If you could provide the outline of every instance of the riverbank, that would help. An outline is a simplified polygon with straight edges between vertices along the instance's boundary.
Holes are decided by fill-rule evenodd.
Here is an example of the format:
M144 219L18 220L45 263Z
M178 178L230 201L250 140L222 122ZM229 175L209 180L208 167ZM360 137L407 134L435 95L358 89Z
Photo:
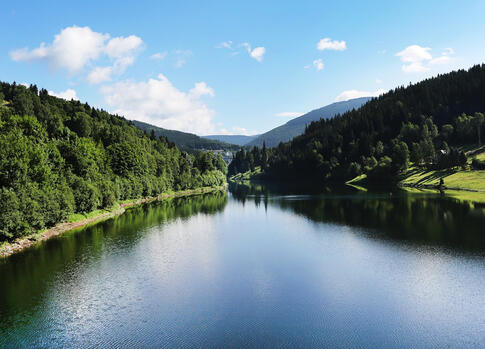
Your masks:
M430 170L423 167L411 166L405 172L401 174L400 179L397 185L402 188L407 190L411 189L425 191L443 192L448 195L460 200L482 204L485 204L485 171L481 170L477 170L456 168L439 170ZM367 176L363 174L345 183L358 188L367 186Z
M140 199L124 201L115 207L109 210L98 210L88 213L84 216L78 215L64 222L58 224L46 230L22 237L10 242L5 242L0 245L0 258L4 258L21 251L34 246L49 239L63 234L69 231L90 225L99 223L106 220L122 214L128 209L147 203L155 201L159 201L171 198L198 195L225 189L227 185L216 187L206 187L195 189L171 192L164 193L154 197L149 197Z

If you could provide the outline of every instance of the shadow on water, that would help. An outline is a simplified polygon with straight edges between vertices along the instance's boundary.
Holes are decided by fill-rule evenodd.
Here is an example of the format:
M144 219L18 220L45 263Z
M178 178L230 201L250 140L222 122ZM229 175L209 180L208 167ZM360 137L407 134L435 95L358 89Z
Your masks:
M2 285L0 289L0 329L9 327L5 324L6 318L1 315L35 310L36 305L43 297L50 284L56 282L56 273L66 269L76 270L79 265L88 265L103 259L103 254L114 254L118 251L126 251L134 247L144 234L148 233L150 228L178 219L186 219L197 214L204 214L211 215L222 211L227 203L227 192L216 192L211 194L173 199L151 203L129 209L125 214L89 227L69 232L61 236L47 241L27 250L0 261L0 278ZM69 273L62 273L63 277L69 277Z
M295 185L288 187L283 185L258 183L247 183L241 184L231 183L229 190L232 196L237 200L244 203L249 199L257 204L273 205L285 210L290 210L313 221L360 227L370 231L372 237L376 237L432 245L441 245L457 249L483 253L485 249L485 210L441 194L422 194L411 193L398 189L368 192L359 191L349 186L333 188L317 188L304 187L300 189Z

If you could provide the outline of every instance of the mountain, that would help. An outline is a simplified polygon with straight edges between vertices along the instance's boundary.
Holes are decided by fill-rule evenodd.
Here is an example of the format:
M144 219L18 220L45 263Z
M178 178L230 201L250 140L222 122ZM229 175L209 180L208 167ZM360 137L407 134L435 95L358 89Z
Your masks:
M169 130L146 123L134 120L131 122L138 128L151 134L152 129L157 138L161 137L166 137L169 141L174 143L178 148L184 151L191 152L204 149L207 150L217 150L221 149L227 151L239 150L240 146L216 140L203 138L194 134L173 130Z
M202 136L202 138L221 141L222 142L243 146L255 139L260 135L244 136L246 135L209 135L207 136Z
M281 142L287 142L295 137L304 133L306 125L310 124L311 122L330 118L338 114L342 114L353 109L357 109L371 99L370 97L363 97L335 103L311 111L301 116L291 120L281 126L275 128L263 134L245 145L252 147L255 146L261 147L265 141L267 147L276 147Z
M470 168L463 149L479 149L482 143L481 135L485 134L485 64L475 66L467 70L460 70L436 76L405 87L399 87L371 100L357 110L352 110L330 119L322 119L308 125L304 133L289 142L275 148L244 150L237 153L229 168L229 174L243 172L261 165L266 178L314 183L325 181L343 182L366 173L367 181L380 184L397 181L411 163L419 169L454 172L459 168ZM476 160L471 165L475 170L485 165Z

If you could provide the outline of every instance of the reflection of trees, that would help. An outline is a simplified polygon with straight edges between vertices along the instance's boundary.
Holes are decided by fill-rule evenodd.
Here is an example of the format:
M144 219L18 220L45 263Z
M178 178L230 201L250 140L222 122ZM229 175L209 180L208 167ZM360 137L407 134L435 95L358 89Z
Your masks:
M121 249L128 249L134 246L149 228L177 218L187 218L198 213L207 214L214 214L223 210L227 203L227 192L216 192L208 194L183 198L176 198L148 204L130 209L125 214L76 232L68 232L60 238L49 240L40 246L12 256L0 262L0 279L2 283L0 290L0 328L10 320L2 315L32 310L38 300L42 299L42 295L58 271L77 267L80 262L84 265L100 258L103 254L108 253ZM63 277L77 277L76 273L63 273Z
M447 197L417 195L400 192L396 195L365 193L351 193L347 192L342 195L331 194L314 196L304 200L291 200L279 199L271 200L271 204L304 216L316 222L328 222L346 225L356 226L372 230L383 237L435 244L442 244L461 248L485 250L485 236L483 228L485 224L485 215L483 210L476 210L467 205ZM229 187L232 195L239 200L262 197L267 200L271 193L276 193L260 185L252 186L242 189L241 185Z

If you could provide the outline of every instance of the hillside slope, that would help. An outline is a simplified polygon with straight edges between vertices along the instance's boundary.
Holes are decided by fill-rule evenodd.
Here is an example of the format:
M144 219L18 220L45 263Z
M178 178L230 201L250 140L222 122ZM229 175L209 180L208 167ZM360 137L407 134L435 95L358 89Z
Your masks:
M310 124L311 122L330 118L338 114L342 114L353 109L357 109L371 99L370 97L361 97L363 98L352 99L347 101L337 102L309 112L301 116L291 120L281 126L275 128L261 135L247 144L248 147L256 146L261 147L265 141L267 147L276 147L281 142L287 142L295 137L304 133L306 125Z
M475 66L467 70L460 70L437 76L406 87L399 87L381 96L370 101L357 110L353 110L331 119L322 119L308 125L305 132L291 141L275 148L238 152L230 166L229 173L234 174L259 166L263 168L267 179L315 182L330 181L342 182L366 173L368 181L380 185L386 182L397 182L400 173L406 170L411 163L426 169L452 169L458 167L467 168L467 157L464 150L472 147L479 147L484 143L485 125L485 64ZM477 160L472 164L473 170L480 170L485 165Z
M150 124L135 120L131 120L135 126L143 131L145 131L150 135L152 130L154 131L156 138L162 137L166 137L169 141L174 143L178 148L184 151L192 152L204 149L205 150L215 150L222 149L227 151L238 150L240 146L216 140L203 138L194 134L174 130L170 130L158 127Z

